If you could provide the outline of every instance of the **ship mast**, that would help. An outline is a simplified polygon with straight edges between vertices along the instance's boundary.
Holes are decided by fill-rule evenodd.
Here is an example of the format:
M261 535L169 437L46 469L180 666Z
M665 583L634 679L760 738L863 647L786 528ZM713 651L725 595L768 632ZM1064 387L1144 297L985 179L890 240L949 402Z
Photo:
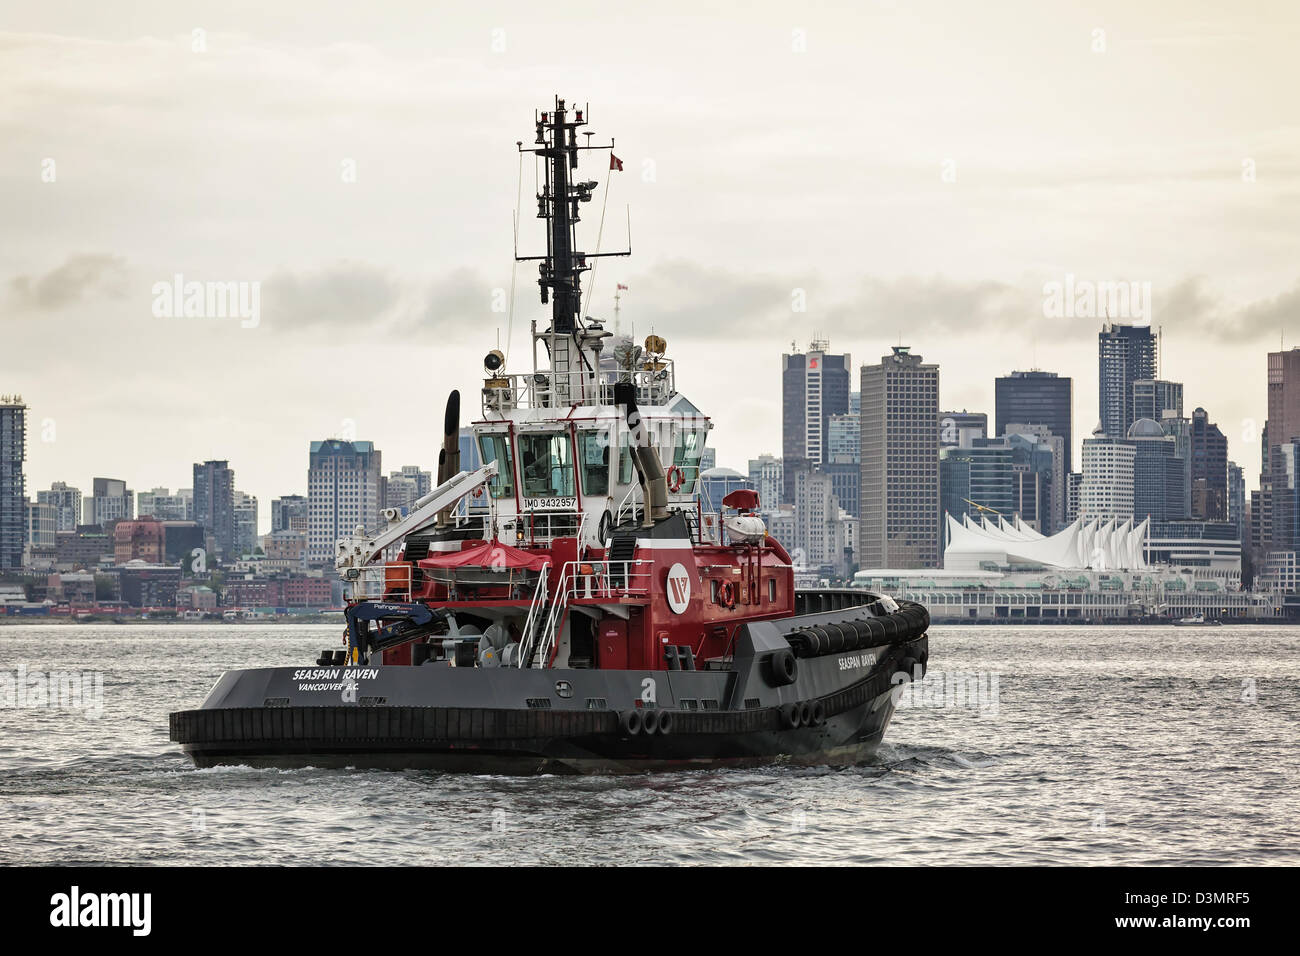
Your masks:
M587 254L576 249L576 225L580 220L579 203L591 202L597 181L575 181L580 150L612 150L614 143L591 145L589 132L586 144L577 143L578 128L586 126L585 109L567 108L564 100L556 96L554 109L535 114L536 138L531 146L518 145L521 152L532 152L542 164L537 217L547 221L547 253L541 256L516 256L516 261L539 261L540 302L551 305L551 327L533 337L546 343L551 365L548 386L544 391L536 383L538 404L561 406L598 399L598 356L603 330L589 330L581 315L581 274L588 269L588 258L629 255L628 251ZM534 375L535 384L542 376Z

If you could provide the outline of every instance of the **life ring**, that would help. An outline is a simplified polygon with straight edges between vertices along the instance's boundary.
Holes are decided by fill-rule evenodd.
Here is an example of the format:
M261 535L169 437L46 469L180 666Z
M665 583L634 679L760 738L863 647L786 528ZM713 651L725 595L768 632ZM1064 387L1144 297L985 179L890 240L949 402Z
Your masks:
M682 486L684 479L683 471L677 465L673 465L667 471L666 478L668 490L674 493L678 492Z
M724 581L720 584L719 591L719 604L733 610L735 606L736 589L733 581Z
M478 498L482 497L483 493L483 486L476 487L472 493L473 498Z

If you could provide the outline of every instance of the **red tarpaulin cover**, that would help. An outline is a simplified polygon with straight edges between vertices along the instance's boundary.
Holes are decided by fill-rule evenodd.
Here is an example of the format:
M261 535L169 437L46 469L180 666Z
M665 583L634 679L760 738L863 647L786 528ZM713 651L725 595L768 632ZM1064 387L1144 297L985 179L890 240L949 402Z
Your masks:
M424 569L493 568L505 570L516 569L539 571L551 562L549 558L511 547L498 541L482 541L465 548L461 551L436 553L417 562L419 567Z

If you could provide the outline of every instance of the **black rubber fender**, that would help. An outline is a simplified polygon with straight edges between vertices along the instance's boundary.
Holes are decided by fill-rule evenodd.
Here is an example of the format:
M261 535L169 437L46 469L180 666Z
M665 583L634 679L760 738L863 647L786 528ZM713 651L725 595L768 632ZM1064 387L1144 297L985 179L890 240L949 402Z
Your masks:
M914 658L909 656L903 659L899 665L899 672L905 673L908 681L914 680L916 669L918 665L918 661Z
M659 716L658 732L662 735L670 734L672 730L674 721L672 711L660 711Z
M648 736L653 735L660 732L661 726L661 719L660 712L656 710L646 710L642 716L642 733Z
M814 701L811 705L811 722L812 726L820 727L825 724L826 718L825 705L820 701Z
M773 652L769 660L768 675L769 682L775 687L785 686L793 683L797 678L798 669L794 652L789 648L783 648Z
M644 721L640 711L633 709L621 713L619 718L620 730L624 736L636 736L642 732L644 725Z
M800 706L796 703L788 703L781 706L780 713L782 725L787 729L794 729L800 727Z
M810 702L805 701L800 703L799 708L799 714L800 724L804 726L814 726L813 721L812 706Z

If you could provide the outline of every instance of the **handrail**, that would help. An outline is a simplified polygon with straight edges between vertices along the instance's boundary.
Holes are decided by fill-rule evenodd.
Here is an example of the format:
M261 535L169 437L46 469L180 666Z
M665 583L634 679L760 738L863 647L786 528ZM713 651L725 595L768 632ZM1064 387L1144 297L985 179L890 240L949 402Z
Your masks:
M516 667L522 667L530 652L533 644L533 634L541 608L548 592L547 588L550 565L548 564L542 567L521 635L520 657Z
M582 366L557 370L542 370L531 373L512 373L495 375L486 381L481 393L483 412L528 408L556 408L563 384L572 395L591 387L591 395L582 404L614 405L614 385L622 380L634 383L638 403L648 405L664 404L675 392L675 367L672 359L659 359L650 368L592 370Z
M648 570L636 575L632 568L644 565L649 566L654 562L645 558L632 560L595 562L569 561L562 565L555 589L555 596L546 612L544 621L535 615L532 606L524 630L526 644L521 641L521 652L518 667L546 668L571 599L613 600L630 594L643 595L648 594L651 574ZM611 582L620 568L622 585L614 586ZM533 633L540 621L541 627L537 640L533 641ZM641 583L633 584L634 577L644 579ZM538 595L545 593L539 586Z
M634 482L629 488L617 507L614 516L614 524L616 527L622 524L624 520L625 508L631 513L635 515L635 506L629 506L630 499L632 499L635 494L638 498L638 503L641 489L639 483Z

